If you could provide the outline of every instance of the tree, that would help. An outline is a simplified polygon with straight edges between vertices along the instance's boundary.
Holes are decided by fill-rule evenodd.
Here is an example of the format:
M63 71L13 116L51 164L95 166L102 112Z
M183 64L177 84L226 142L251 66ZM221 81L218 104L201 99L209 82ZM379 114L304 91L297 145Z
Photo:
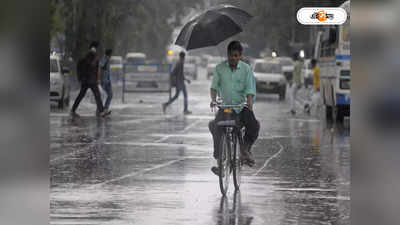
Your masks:
M89 43L93 40L98 40L101 44L101 50L105 48L114 48L116 54L124 55L128 51L141 51L154 58L162 58L165 54L165 49L171 35L172 30L180 21L183 17L187 9L196 7L203 3L195 0L188 0L184 2L177 0L99 0L95 1L85 0L50 0L51 6L51 35L61 32L65 35L65 44L67 53L72 55L75 59L81 57L87 50ZM173 16L175 23L168 23Z
M323 1L315 0L267 0L218 0L213 4L231 4L245 10L250 13L253 17L249 24L245 27L243 32L239 34L237 38L248 44L250 48L247 54L258 57L260 52L267 48L277 50L279 55L291 55L293 51L298 51L290 45L293 43L304 43L304 47L308 46L310 39L311 26L305 26L298 23L296 17L296 12L303 7L337 7L347 0L327 0Z

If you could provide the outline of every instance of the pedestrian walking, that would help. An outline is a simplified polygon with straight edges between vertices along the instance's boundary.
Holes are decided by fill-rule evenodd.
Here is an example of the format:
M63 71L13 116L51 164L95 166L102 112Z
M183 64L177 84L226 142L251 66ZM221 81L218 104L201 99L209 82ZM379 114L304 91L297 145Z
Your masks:
M171 77L176 80L176 92L174 96L167 102L162 104L162 108L164 115L167 107L175 101L178 97L181 91L183 92L184 98L184 114L187 115L192 113L192 112L188 110L188 96L186 87L185 82L186 80L190 85L190 80L186 79L184 73L184 66L185 54L184 52L180 52L179 56L179 60L176 64L172 72L171 73Z
M293 78L291 88L291 108L290 112L294 115L296 114L296 106L295 108L297 97L297 93L298 91L301 87L301 73L302 63L299 59L299 55L297 52L293 55L293 59L295 62L294 70L293 74Z
M100 61L99 64L99 69L101 73L101 87L106 93L107 97L104 104L104 110L106 114L110 114L111 113L110 106L113 95L111 80L110 57L111 59L112 53L112 49L107 49L104 56L103 57Z
M71 109L70 113L72 117L79 117L79 114L75 113L80 103L85 96L88 89L91 89L95 98L96 104L97 106L98 116L102 117L106 116L103 106L98 86L100 82L100 74L98 68L98 56L96 52L98 46L98 42L93 42L89 47L89 51L83 59L79 60L77 67L77 71L78 79L81 84L81 88L79 93Z
M310 96L310 101L306 104L304 108L307 113L310 113L312 109L319 109L321 105L320 90L320 69L318 65L317 66L317 61L316 59L312 59L311 61L311 65L313 70L313 90Z

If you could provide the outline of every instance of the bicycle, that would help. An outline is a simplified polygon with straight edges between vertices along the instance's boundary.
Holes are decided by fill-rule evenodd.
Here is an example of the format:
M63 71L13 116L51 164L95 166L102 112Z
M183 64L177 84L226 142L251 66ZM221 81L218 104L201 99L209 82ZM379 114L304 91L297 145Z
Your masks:
M224 120L217 122L217 127L223 127L223 131L221 137L219 151L218 163L219 173L219 183L221 192L224 197L228 190L229 186L229 182L231 174L233 173L233 181L235 188L235 190L239 190L241 181L241 172L243 163L240 151L240 146L244 144L244 134L245 128L238 123L238 118L235 118L233 113L232 108L237 108L247 106L243 104L237 105L224 105L217 103L216 105L218 108L223 110L224 116Z

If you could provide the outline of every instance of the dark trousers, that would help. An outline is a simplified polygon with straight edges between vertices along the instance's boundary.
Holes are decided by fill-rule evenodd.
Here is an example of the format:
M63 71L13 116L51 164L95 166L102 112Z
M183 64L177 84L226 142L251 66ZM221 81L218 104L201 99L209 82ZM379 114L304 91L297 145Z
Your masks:
M243 109L238 115L233 111L234 116L241 126L245 126L245 133L244 140L245 144L249 145L249 150L252 145L258 137L260 127L259 123L256 119L254 113L247 108L243 108ZM218 159L221 136L224 133L223 128L217 126L217 122L225 120L225 116L223 110L219 110L216 116L215 120L209 121L209 129L212 134L213 138L214 146L214 151L213 155L215 159Z
M113 95L112 87L111 82L107 82L102 84L102 88L103 88L107 95L107 97L104 105L104 109L107 109L108 110L111 103L111 102Z
M180 91L182 91L184 96L184 111L187 111L188 109L188 97L186 88L185 84L181 85L180 85L176 87L176 92L174 96L166 103L167 106L173 103L178 97L180 93Z
M77 97L72 107L71 111L74 112L75 112L79 105L81 101L85 96L88 89L90 88L92 91L94 95L96 101L97 107L97 111L102 112L104 111L99 89L97 85L87 84L82 84L81 87L80 92Z

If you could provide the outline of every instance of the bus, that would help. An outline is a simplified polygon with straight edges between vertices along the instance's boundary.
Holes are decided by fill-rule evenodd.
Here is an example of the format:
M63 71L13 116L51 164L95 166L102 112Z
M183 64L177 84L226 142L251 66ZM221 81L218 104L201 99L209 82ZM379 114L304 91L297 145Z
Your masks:
M342 122L345 116L350 116L350 86L351 82L350 59L350 1L347 1L340 6L347 11L347 19L345 23L341 25L336 25L322 26L322 30L318 32L316 42L314 53L314 58L318 59L320 70L320 89L321 97L325 107L326 117L328 120Z

